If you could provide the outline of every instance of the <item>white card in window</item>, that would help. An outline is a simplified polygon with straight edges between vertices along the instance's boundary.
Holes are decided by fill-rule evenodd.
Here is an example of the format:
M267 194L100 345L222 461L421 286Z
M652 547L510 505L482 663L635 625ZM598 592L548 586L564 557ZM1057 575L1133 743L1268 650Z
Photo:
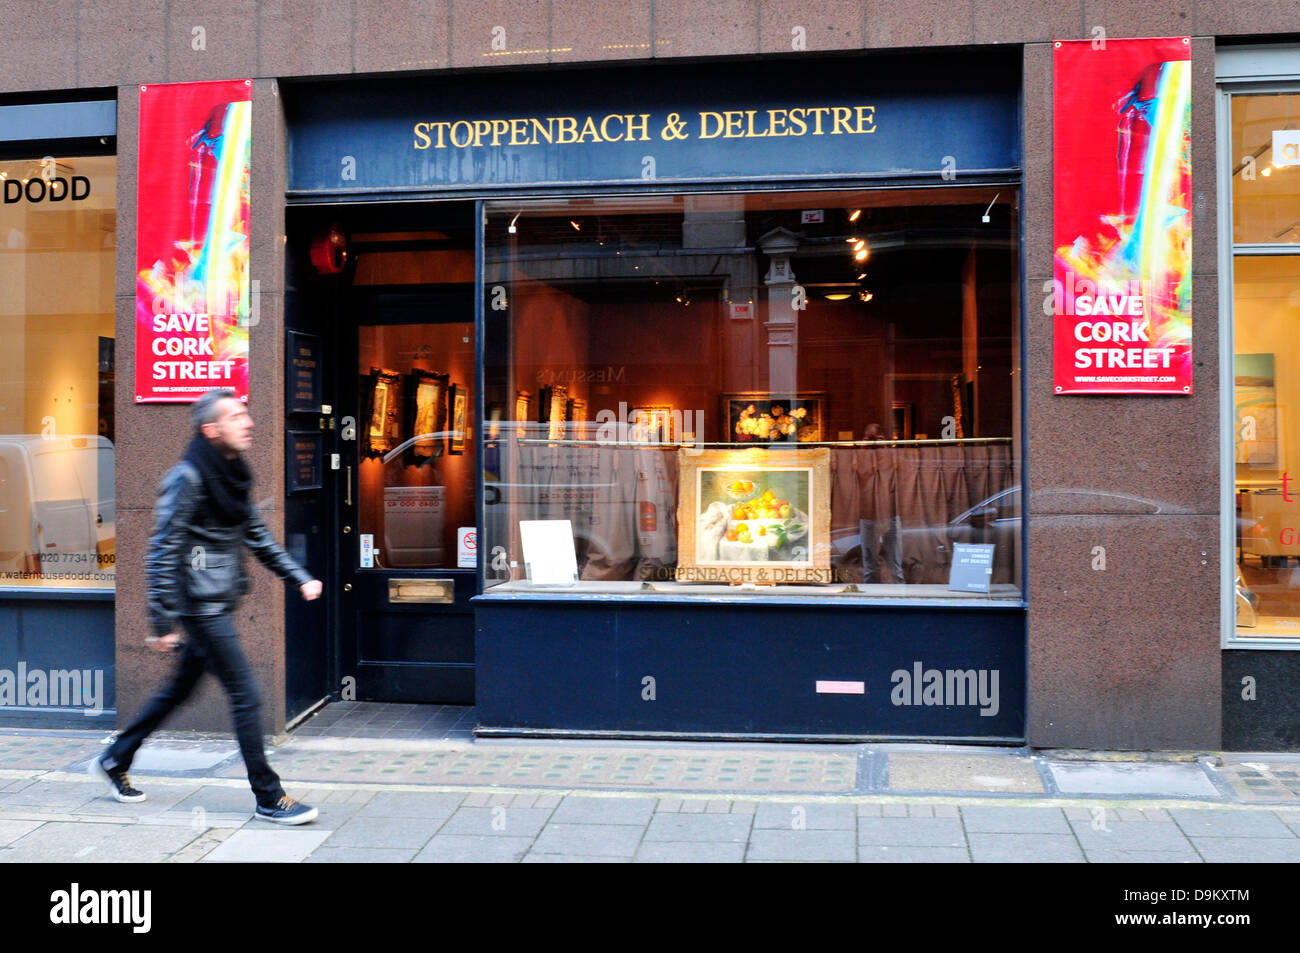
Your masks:
M373 534L360 534L360 568L373 568L374 564L374 549L373 544L374 538Z
M573 586L578 580L576 553L571 522L567 520L520 521L520 532L527 578L535 586Z

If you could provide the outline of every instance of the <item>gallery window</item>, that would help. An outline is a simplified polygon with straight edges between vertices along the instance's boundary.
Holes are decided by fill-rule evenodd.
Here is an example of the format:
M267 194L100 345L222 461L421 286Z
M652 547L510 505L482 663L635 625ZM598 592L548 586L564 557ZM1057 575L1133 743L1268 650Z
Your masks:
M115 578L114 409L115 352L114 285L116 242L116 159L112 156L49 157L0 161L0 355L0 587L113 589Z
M485 207L484 589L510 592L552 583L581 592L701 594L732 592L989 599L1021 599L1016 190L972 187L905 190L653 195L493 202Z
M1233 408L1234 535L1232 641L1264 640L1300 645L1300 461L1300 269L1300 92L1251 92L1226 97L1231 132L1230 193Z

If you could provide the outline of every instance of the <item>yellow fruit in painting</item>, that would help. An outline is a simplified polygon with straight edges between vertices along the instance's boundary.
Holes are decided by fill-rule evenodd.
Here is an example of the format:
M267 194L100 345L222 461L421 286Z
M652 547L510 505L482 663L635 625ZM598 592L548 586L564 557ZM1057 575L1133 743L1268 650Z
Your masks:
M774 493L770 489L765 491L762 495L762 499L765 501L770 501L774 499Z
M749 528L746 523L741 522L737 525L734 530L737 534L749 534Z
M764 526L759 526L758 533L759 537L767 535L767 528Z
M733 508L733 518L738 519L747 519L747 511L745 505L738 505Z
M727 530L725 534L726 540L733 542L737 541L738 536L737 532L733 529L734 530Z
M778 512L778 518L790 518L793 513L792 507L788 503L779 507Z

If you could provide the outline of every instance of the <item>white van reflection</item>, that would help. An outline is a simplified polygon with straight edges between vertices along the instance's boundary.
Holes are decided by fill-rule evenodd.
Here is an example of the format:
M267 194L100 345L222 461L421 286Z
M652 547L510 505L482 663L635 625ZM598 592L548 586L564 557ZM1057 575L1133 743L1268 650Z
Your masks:
M446 488L441 485L423 486L384 486L383 491L383 518L384 536L381 552L383 568L414 569L446 565L443 531L446 517ZM381 457L383 464L399 459L404 452L416 443L432 443L433 450L430 462L442 455L446 440L460 434L452 431L439 431L412 436Z
M507 512L515 519L570 519L581 574L584 579L626 579L629 572L638 579L670 579L676 560L676 478L669 468L664 445L649 440L618 443L581 438L596 431L595 421L567 421L565 438L553 438L550 424L518 421L494 422L485 445L488 457L484 467L489 474L499 474L500 453L511 453L513 442L522 436L541 454L530 457L535 473L553 475L587 473L591 479L508 482L489 476L483 490L490 539L508 540ZM626 455L614 466L612 451Z
M0 571L44 574L55 577L67 573L111 571L115 544L114 449L110 440L93 434L46 438L40 435L0 435Z

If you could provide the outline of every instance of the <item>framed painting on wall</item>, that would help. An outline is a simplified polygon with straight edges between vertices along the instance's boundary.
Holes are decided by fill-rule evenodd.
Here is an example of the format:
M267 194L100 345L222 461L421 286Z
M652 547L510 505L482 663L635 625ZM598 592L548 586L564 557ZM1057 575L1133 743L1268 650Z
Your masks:
M775 584L831 582L830 549L829 450L824 448L772 452L756 447L736 450L700 450L684 448L679 451L678 566L678 581Z
M727 441L744 443L817 442L825 440L827 401L825 393L801 393L789 398L760 392L723 394L723 417L727 422Z
M438 455L441 444L441 437L437 435L442 431L446 413L448 375L416 369L411 372L411 388L414 395L411 436L414 440L411 446L412 457L417 461L426 460Z
M540 423L548 423L547 439L552 440L563 439L565 435L565 427L568 397L568 391L566 385L554 385L541 389L539 407Z
M456 384L452 384L450 389L451 401L451 421L448 450L452 454L458 455L463 453L468 439L468 393L466 389Z
M402 424L401 377L396 371L372 367L369 376L365 378L368 406L365 429L365 453L370 456L386 453L399 444Z
M528 424L531 420L531 406L532 396L529 391L520 390L516 392L515 409L516 434L519 438L527 436L528 430Z

